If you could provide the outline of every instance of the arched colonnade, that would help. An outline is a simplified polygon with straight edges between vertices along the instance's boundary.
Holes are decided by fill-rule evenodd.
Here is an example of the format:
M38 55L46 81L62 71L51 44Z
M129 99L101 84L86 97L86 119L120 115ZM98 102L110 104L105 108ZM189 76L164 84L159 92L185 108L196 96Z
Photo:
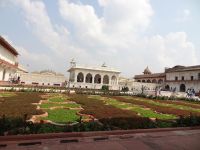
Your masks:
M98 84L113 85L117 85L118 83L117 76L115 75L110 75L110 76L106 74L102 74L98 73L94 74L90 73L85 73L85 74L81 72L79 72L76 77L76 82L83 83L91 83Z

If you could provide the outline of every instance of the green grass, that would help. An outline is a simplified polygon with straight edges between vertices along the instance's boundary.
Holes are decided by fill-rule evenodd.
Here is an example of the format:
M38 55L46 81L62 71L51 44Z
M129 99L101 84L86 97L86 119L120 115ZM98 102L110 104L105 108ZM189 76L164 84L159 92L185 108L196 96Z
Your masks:
M49 98L47 103L43 103L40 105L39 105L42 109L46 109L45 111L49 112L48 113L48 117L44 117L40 119L47 120L49 120L58 123L65 123L74 122L81 117L75 114L80 110L75 110L65 109L68 108L78 108L82 105L75 103L63 103L66 102L71 102L67 100L67 97L59 96L60 95L53 97ZM51 110L52 107L65 107L63 108L58 108Z
M127 96L123 96L123 98L132 99L132 100L141 101L154 105L159 106L171 107L172 108L184 110L195 112L200 112L200 109L193 108L189 106L180 105L174 104L170 104L162 103L155 101L148 99L150 100L144 99L139 99Z
M48 114L48 117L44 117L40 119L48 120L58 123L69 123L76 122L80 117L76 115L77 111L77 110L60 109L59 109L56 109L52 110L47 110Z
M56 97L58 96L47 99L51 102L65 102L67 98L65 98L60 96Z
M1 93L0 92L0 97L11 97L17 95L15 93L5 92Z
M78 108L81 106L79 104L73 103L66 103L62 104L50 103L41 103L43 104L39 105L41 108L50 109L48 108L55 107L61 107L62 106L66 108Z
M103 100L107 105L111 105L118 108L122 109L126 109L139 113L141 116L150 118L165 119L175 119L178 118L174 115L168 114L163 114L157 113L149 109L145 109L145 108L141 106L128 103L120 102L117 100L109 98L106 98L98 96L90 96L90 98L94 98L96 99Z

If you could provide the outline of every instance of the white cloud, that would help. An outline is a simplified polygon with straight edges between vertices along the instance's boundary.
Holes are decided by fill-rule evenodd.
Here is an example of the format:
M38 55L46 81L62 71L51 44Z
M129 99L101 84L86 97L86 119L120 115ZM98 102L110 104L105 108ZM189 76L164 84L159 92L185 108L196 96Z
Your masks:
M13 42L7 35L3 35L3 36L6 40L7 41L19 52L19 59L20 65L22 65L26 70L27 68L29 72L30 71L29 68L30 70L29 66L33 67L31 68L32 72L34 70L41 70L46 68L50 69L48 68L53 68L54 64L51 60L51 57L46 54L41 52L42 53L34 53L29 51L25 48L22 46L20 46ZM41 61L44 60L46 61ZM41 64L42 62L42 66ZM33 64L35 65L32 65Z
M155 71L161 71L165 66L182 65L190 65L199 63L197 57L195 47L187 38L187 34L184 32L178 32L170 33L165 36L158 35L146 37L142 36L148 28L151 22L151 18L154 13L149 0L97 0L102 10L102 16L97 15L93 6L74 2L70 0L58 0L59 12L66 24L53 24L47 13L45 4L41 1L21 0L12 1L21 8L23 13L30 28L33 32L43 43L47 47L54 53L47 54L50 58L49 61L54 64L55 68L61 68L58 70L66 70L67 61L74 57L81 63L90 64L96 64L104 62L120 69L126 75L132 75L140 72L148 65ZM184 13L186 16L190 16L190 12L186 9ZM22 55L27 56L26 51L22 51ZM47 59L44 55L42 59Z
M16 0L11 2L13 2L16 4L21 8L26 19L26 23L30 26L31 29L33 29L33 33L48 47L52 50L56 52L59 45L62 45L59 34L56 32L54 28L46 11L46 9L44 4L42 1L20 0Z
M154 62L155 67L153 68L156 68L156 66L162 67L166 66L171 67L178 64L181 65L194 65L198 63L198 61L195 48L193 44L189 41L188 42L187 36L185 32L177 32L173 33L170 33L163 37L158 35L154 36L149 38L145 44L144 42L145 48L150 50L147 53L147 55L152 57L153 59L150 61L148 62ZM157 66L156 64L157 62Z

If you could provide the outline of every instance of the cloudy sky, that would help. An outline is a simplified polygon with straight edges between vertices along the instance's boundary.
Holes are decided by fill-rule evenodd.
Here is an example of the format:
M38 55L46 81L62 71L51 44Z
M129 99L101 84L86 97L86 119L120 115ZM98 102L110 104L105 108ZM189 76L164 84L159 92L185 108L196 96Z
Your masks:
M200 34L200 1L198 0L105 0L0 0L0 34L10 42L19 51L20 55L19 61L23 65L30 71L48 69L67 74L66 70L69 68L69 62L73 57L80 64L99 66L104 62L109 66L113 67L121 71L123 76L131 77L142 72L147 65L152 72L162 72L165 67L171 67L175 65L195 65L200 64L200 44L199 40Z

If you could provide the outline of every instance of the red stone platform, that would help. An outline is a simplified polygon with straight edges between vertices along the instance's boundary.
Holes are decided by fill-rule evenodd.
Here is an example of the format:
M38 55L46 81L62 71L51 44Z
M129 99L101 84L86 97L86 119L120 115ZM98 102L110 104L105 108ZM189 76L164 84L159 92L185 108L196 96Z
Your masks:
M178 128L156 129L145 129L121 131L97 132L86 132L68 133L46 134L36 135L18 136L14 136L0 137L0 150L200 150L200 126L195 128Z

